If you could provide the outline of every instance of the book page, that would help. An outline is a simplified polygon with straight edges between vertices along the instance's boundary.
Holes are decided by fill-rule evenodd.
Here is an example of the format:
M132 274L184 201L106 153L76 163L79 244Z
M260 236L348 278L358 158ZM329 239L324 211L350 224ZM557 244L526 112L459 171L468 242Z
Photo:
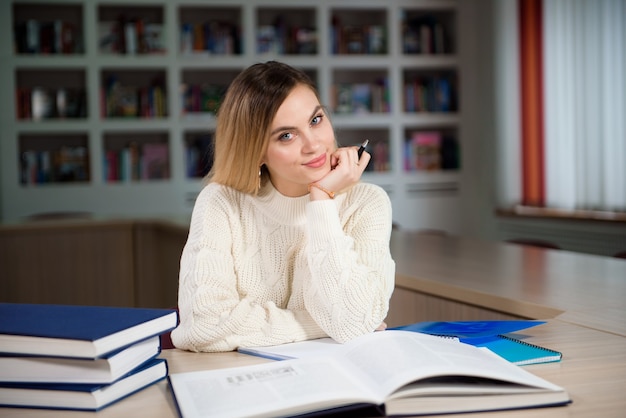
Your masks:
M253 366L185 373L175 373L170 375L170 382L182 414L185 418L196 417L217 417L293 415L345 405L368 402L367 396L358 390L359 384L354 377L343 371L338 363L331 359L313 358L266 363Z
M364 335L344 344L339 344L328 338L281 345L270 347L258 347L239 351L274 358L295 358L330 357L339 359L341 364L350 369L350 373L358 377L359 383L367 387L367 391L377 394L377 399L385 399L401 387L417 380L437 376L457 376L461 375L494 379L549 390L560 390L562 389L510 363L487 349L479 348L451 339L403 330L389 330ZM454 391L467 389L459 386Z
M494 379L559 391L558 387L510 363L486 349L478 348L452 340L416 333L400 331L386 331L372 334L345 344L346 349L339 354L342 364L352 368L352 373L378 393L387 397L400 387L416 380L430 377L450 375L455 376L464 375Z
M330 338L322 338L272 346L256 347L239 347L238 350L240 353L259 356L276 360L281 360L297 358L307 358L315 356L320 356L332 354L342 349L342 345Z

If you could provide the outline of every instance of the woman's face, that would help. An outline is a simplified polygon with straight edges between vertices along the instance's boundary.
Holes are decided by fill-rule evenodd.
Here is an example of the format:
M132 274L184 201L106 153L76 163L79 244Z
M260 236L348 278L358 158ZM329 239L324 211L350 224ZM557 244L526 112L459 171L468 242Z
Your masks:
M314 93L308 86L298 85L291 92L280 106L271 125L269 144L263 161L268 169L272 183L281 194L292 197L303 196L308 192L308 184L320 180L331 170L331 155L335 150L335 140L334 133L331 123Z

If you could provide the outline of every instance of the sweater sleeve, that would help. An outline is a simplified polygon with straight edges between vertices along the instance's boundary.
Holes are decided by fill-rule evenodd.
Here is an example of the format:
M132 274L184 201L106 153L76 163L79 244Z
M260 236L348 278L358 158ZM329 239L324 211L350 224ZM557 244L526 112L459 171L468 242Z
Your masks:
M350 190L352 196L345 198L338 210L333 200L313 201L307 207L309 234L309 263L313 278L305 289L305 300L307 309L314 319L327 334L339 342L345 342L355 337L375 330L383 321L387 314L395 280L395 264L390 253L389 243L392 218L390 201L386 193L377 186L360 184Z
M253 346L272 345L327 336L305 309L297 310L280 309L273 301L259 302L239 290L232 252L233 239L232 234L233 212L228 199L216 192L217 188L209 186L200 193L193 211L188 238L181 255L178 298L180 313L180 324L171 334L174 345L179 348L199 352L233 351L240 346Z

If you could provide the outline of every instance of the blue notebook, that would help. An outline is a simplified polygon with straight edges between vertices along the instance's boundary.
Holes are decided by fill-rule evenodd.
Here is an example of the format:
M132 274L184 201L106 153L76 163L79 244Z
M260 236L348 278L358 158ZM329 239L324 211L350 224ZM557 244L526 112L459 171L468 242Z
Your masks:
M172 309L159 309L66 305L0 303L0 352L22 354L78 358L97 358L150 337L159 335L175 328L178 322L178 313Z
M552 362L559 362L562 358L562 353L517 339L504 335L498 335L494 336L473 338L468 340L461 339L461 341L479 347L485 347L514 364L522 366L525 365Z
M515 364L522 365L560 361L562 357L562 353L517 339L511 336L503 335L546 323L545 321L525 320L494 320L492 321L455 321L421 322L393 328L398 329L424 333L432 335L455 338L464 343L486 348Z

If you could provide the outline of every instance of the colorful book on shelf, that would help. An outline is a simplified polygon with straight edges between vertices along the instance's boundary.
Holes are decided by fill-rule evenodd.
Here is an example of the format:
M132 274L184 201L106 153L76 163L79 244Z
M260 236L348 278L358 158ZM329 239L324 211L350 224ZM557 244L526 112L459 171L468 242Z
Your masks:
M350 113L353 111L352 102L352 85L345 83L341 83L333 86L335 94L335 112L344 114L345 113Z
M458 338L460 342L480 347L485 347L509 361L517 365L524 365L560 361L562 357L562 353L524 341L507 334L543 324L546 321L520 320L496 320L492 321L477 321L421 322L393 328L439 336Z
M413 134L412 139L412 148L416 170L437 170L441 169L441 150L442 134L438 131L418 131Z
M307 356L275 362L266 362L252 366L170 374L168 379L181 415L186 418L218 416L291 416L367 405L377 407L382 416L399 416L488 411L565 405L571 401L565 390L503 359L489 350L461 343L457 341L409 331L390 330L367 334L346 343L304 341L318 346ZM233 402L233 399L255 399L254 402Z
M165 378L168 373L167 362L163 359L153 359L111 384L71 384L51 383L47 384L39 383L0 383L0 406L51 409L60 409L97 411L137 392Z
M169 178L169 148L167 143L145 143L142 147L142 153L141 162L142 174L141 178L146 180L155 179L164 179Z
M16 383L49 383L98 384L109 384L119 379L150 360L157 357L161 351L160 336L155 336L139 342L96 359L50 357L29 355L5 354L0 353L0 384L9 382Z
M372 86L367 83L356 83L352 85L352 93L351 91L352 102L351 106L352 112L358 114L371 113L372 109L372 102L371 98L372 94Z
M178 322L178 315L175 309L161 309L93 306L38 304L0 303L0 352L24 355L33 355L95 359L148 338L162 334L175 328Z

